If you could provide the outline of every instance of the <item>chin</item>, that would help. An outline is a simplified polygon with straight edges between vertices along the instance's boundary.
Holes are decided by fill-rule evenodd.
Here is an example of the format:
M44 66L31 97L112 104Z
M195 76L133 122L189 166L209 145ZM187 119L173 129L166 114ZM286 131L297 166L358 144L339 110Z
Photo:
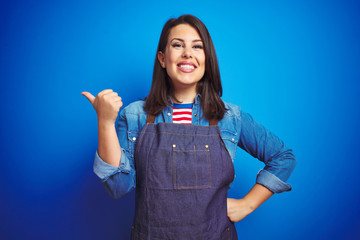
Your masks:
M197 81L190 80L188 81L184 80L186 81L180 81L179 80L178 85L183 86L190 86L195 85L199 82Z
M179 79L178 82L185 84L195 84L199 82L200 80L201 79L191 78L182 78L184 79Z

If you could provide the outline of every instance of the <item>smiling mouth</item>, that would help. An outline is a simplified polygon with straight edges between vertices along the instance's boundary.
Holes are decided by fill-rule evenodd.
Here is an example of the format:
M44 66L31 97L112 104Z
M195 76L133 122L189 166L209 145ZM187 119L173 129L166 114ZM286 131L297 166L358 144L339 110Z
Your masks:
M189 69L194 69L196 68L192 65L179 65L180 68Z
M197 67L192 64L189 64L181 63L177 65L179 69L183 72L190 73L188 72L193 72L196 68Z

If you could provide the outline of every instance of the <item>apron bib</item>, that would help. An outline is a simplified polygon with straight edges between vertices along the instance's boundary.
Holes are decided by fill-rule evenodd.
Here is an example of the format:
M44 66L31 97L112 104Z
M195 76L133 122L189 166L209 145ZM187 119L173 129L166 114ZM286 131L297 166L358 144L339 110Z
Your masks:
M135 215L132 230L131 239L136 240L140 239L147 240L179 239L184 240L192 239L201 240L238 239L234 224L227 218L227 192L230 184L234 178L234 167L230 156L221 137L220 130L217 125L217 121L210 121L210 126L187 125L168 123L162 123L154 124L154 116L149 115L146 124L142 130L135 151L136 185Z

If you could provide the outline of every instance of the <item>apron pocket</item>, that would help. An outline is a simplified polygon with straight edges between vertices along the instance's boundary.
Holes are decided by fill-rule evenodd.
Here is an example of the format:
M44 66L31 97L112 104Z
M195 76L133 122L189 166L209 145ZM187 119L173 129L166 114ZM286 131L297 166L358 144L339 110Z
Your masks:
M179 146L174 144L172 157L173 163L173 183L175 189L194 189L211 188L211 167L209 146L207 145L200 146L196 145L190 146Z

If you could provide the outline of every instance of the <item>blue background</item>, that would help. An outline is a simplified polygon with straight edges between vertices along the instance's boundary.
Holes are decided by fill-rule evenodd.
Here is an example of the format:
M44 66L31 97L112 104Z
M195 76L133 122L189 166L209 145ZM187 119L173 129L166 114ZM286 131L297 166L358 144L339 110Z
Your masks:
M254 212L236 225L240 239L360 239L359 174L359 133L360 27L359 21L360 3L348 0L328 1L288 1L282 0L264 1L168 1L164 2L106 1L28 1L2 0L0 4L0 77L1 81L0 108L1 115L0 122L0 239L129 239L134 207L134 192L119 200L111 199L92 170L93 159L97 146L97 118L92 106L80 93L88 90L95 95L103 89L111 88L118 92L126 105L147 95L150 87L156 48L162 27L169 18L188 13L198 16L207 26L212 36L218 56L224 91L223 99L238 105L285 141L295 152L299 163L289 181L293 187L293 191L275 195ZM239 149L235 163L237 178L229 194L233 197L242 198L255 183L255 176L263 164Z

